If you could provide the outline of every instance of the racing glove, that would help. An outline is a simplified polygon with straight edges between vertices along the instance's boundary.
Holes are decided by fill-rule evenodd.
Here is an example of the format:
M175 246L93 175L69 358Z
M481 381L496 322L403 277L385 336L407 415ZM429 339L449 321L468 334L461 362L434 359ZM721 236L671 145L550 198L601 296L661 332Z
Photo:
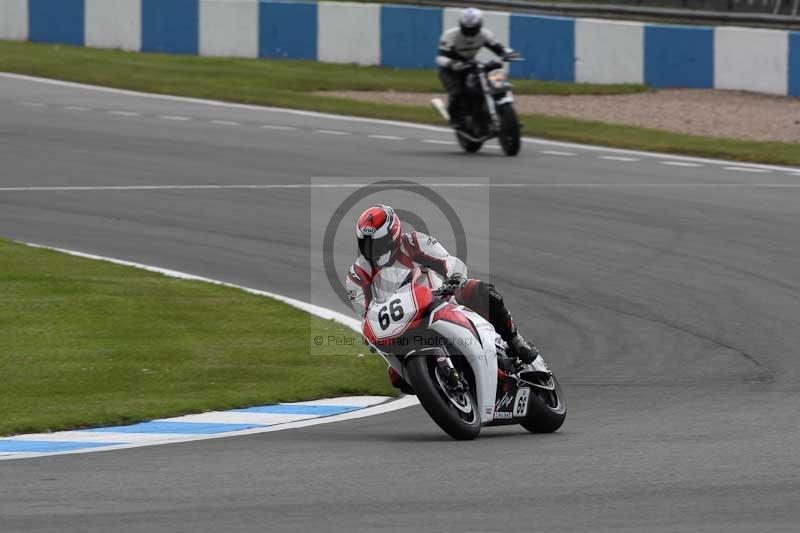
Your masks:
M462 274L454 274L446 279L443 283L441 287L441 292L445 294L455 294L460 287L463 286L466 281L467 280L460 275Z

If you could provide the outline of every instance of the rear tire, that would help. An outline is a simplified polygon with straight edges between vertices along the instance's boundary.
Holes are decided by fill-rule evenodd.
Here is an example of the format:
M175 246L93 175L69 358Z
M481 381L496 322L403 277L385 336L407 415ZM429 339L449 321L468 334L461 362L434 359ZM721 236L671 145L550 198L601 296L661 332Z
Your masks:
M471 413L467 414L460 411L451 403L437 381L435 375L436 363L433 357L421 355L411 357L405 364L406 374L421 404L437 425L453 438L457 440L473 440L479 435L481 427L480 412L474 395L471 390L465 393L471 406Z
M527 416L521 424L523 427L532 433L551 433L556 431L561 427L565 420L567 410L563 392L557 379L552 377L555 387L553 391L548 391L532 387Z
M515 111L511 103L497 106L497 111L500 121L499 143L505 155L510 156L516 156L519 152L521 147L520 132L520 125Z

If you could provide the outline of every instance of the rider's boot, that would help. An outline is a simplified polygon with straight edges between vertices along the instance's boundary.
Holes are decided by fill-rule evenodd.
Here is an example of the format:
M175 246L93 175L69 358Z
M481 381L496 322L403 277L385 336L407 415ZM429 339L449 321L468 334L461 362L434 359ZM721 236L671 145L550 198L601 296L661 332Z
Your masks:
M512 338L507 341L513 352L522 363L528 364L533 363L535 359L541 355L537 347L528 341L518 332L517 332Z
M464 122L464 118L461 104L458 97L451 95L448 102L448 113L450 117L450 126L456 129L463 129L465 125Z
M519 333L514 319L507 307L502 296L493 285L479 280L470 279L461 287L456 295L458 301L471 308L489 320L495 328L496 331L509 346L512 355L517 357L524 364L533 363L540 354L537 348Z

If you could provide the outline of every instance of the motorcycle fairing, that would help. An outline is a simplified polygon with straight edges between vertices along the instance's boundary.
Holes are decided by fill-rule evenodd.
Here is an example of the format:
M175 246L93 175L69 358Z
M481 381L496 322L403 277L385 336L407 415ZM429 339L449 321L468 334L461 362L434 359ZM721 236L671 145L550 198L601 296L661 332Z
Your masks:
M477 332L477 338L467 326L444 320L433 320L436 310L431 313L432 319L429 328L439 334L443 339L456 339L465 340L456 347L472 369L474 375L476 400L481 414L481 422L485 424L491 422L494 416L494 405L497 386L497 361L494 341L496 333L493 326L478 314L462 306L457 306L456 312L463 313ZM468 343L466 339L473 339ZM441 306L452 304L445 303Z

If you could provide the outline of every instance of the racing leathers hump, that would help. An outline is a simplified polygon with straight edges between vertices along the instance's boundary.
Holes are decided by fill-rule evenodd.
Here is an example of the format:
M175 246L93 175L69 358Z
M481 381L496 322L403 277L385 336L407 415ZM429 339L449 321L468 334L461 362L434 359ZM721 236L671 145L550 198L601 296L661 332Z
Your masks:
M394 261L410 268L415 266L435 272L445 278L458 274L463 278L467 278L467 268L463 261L457 257L449 254L445 248L434 238L421 232L410 232L403 235L400 249ZM349 270L346 280L346 288L350 302L358 316L363 318L370 303L372 279L380 268L373 267L371 263L360 254Z
M497 42L492 32L484 28L475 36L466 36L461 32L459 27L455 27L444 32L440 39L438 55L436 59L437 65L442 68L450 68L453 62L468 61L472 60L484 46L499 56L504 54L506 50L504 46Z

